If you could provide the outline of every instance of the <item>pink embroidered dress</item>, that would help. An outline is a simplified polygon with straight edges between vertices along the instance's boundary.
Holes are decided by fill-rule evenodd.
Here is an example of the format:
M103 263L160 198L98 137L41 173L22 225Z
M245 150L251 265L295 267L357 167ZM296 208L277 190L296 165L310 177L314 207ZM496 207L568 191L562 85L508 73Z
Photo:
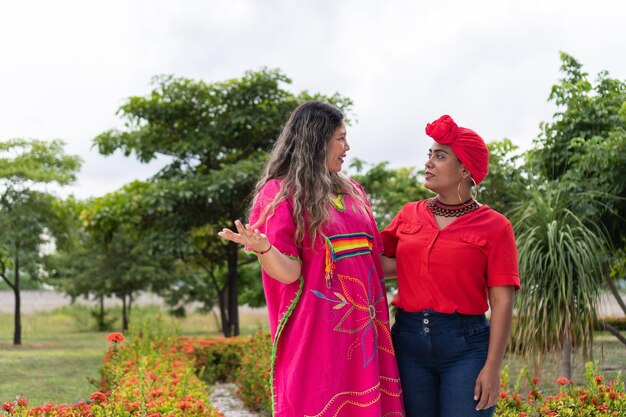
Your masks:
M363 417L404 416L404 412L396 360L390 337L388 307L384 282L378 254L382 252L382 243L370 210L348 195L340 195L333 205L331 220L324 230L324 236L318 236L312 249L308 234L301 249L294 244L295 225L292 215L292 204L288 199L280 202L275 211L259 228L279 251L302 262L301 278L292 284L283 284L263 272L263 282L268 309L273 346L271 371L273 402L273 415L277 417ZM253 208L250 224L254 224L279 190L281 180L270 180L262 189Z

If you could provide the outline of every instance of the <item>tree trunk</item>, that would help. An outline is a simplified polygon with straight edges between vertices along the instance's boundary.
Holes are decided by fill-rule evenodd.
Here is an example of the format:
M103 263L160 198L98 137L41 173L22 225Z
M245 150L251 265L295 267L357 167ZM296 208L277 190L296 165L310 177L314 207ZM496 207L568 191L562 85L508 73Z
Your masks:
M126 294L122 294L122 317L123 331L126 332L128 331L129 323L128 324L127 305Z
M608 275L609 274L605 274L606 278L607 284L609 288L616 300L618 304L626 316L626 304L622 298L621 297L614 283Z
M106 330L105 315L104 298L104 295L100 295L99 298L99 302L98 323L98 328L101 332Z
M225 337L231 337L232 335L229 323L228 310L227 294L225 290L223 290L218 292L218 299L220 311L220 315L222 331Z
M601 330L607 331L614 335L621 342L625 345L626 345L626 337L623 336L618 329L610 325L603 320L599 320L599 326Z
M16 244L16 251L14 273L15 277L13 289L14 293L15 300L14 317L14 332L13 345L22 345L21 312L21 304L20 281L20 273L19 269L20 265L19 258L19 246L20 245Z
M229 322L227 305L226 288L225 290L226 285L220 287L219 283L211 268L207 267L206 265L202 265L209 277L211 281L216 292L219 308L219 324L225 337L231 337L230 328L228 325Z
M239 335L238 297L238 261L239 249L238 245L233 242L229 242L228 249L228 304L229 326L231 330L231 333L234 337Z
M570 329L569 325L566 325L563 331L563 343L561 365L561 376L571 379L571 364L572 346Z

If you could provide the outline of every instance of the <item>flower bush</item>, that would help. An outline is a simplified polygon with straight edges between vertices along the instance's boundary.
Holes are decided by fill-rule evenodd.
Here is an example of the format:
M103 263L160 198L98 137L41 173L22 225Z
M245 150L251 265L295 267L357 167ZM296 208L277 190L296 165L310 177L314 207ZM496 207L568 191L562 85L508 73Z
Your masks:
M251 337L204 339L167 336L157 331L144 331L127 341L121 333L113 333L108 336L109 347L104 356L99 391L92 393L88 401L70 405L50 403L30 408L26 397L0 404L0 417L93 417L116 416L174 417L190 416L224 417L221 413L210 405L208 398L209 385L219 382L235 382L238 386L238 393L247 408L258 411L267 416L271 415L270 369L272 347L269 334L262 331ZM615 380L606 381L593 364L587 363L584 386L577 386L569 379L560 377L555 380L556 394L550 395L541 392L538 378L531 377L527 368L522 369L512 384L506 367L502 373L500 398L495 411L495 417L538 417L542 416L591 417L626 416L626 390L620 373Z
M248 340L244 347L241 363L239 371L236 375L235 381L238 386L238 393L247 408L260 412L266 415L271 415L272 404L271 398L270 372L272 345L270 335L265 332L259 332Z
M211 384L218 382L235 382L238 387L237 392L247 408L267 415L271 414L270 370L272 345L269 333L260 331L251 337L222 338L209 340L197 339L180 339L185 351L193 355L198 374L206 383Z
M232 337L232 338L200 339L181 339L181 343L185 345L184 350L192 355L199 377L209 385L219 382L234 382L244 354L245 346L248 342L247 338Z
M556 395L543 395L538 388L538 378L530 378L527 368L521 371L514 385L510 391L508 369L503 370L501 381L501 387L500 398L494 415L498 417L537 417L542 416L579 417L591 417L626 416L626 393L621 375L607 384L593 363L586 363L586 386L575 386L573 381L563 377L557 378L555 382L560 389ZM529 387L528 393L523 397L521 393L522 379L526 379Z
M223 417L223 414L210 405L208 398L208 386L197 377L195 364L193 358L189 353L187 344L178 338L162 338L143 332L126 344L122 345L124 339L122 334L111 334L107 339L110 345L104 357L100 390L91 394L89 401L70 405L64 404L56 405L51 403L41 406L29 408L27 399L19 399L14 402L6 402L1 407L0 416L15 417L94 417L117 416L176 417L180 416L197 417Z

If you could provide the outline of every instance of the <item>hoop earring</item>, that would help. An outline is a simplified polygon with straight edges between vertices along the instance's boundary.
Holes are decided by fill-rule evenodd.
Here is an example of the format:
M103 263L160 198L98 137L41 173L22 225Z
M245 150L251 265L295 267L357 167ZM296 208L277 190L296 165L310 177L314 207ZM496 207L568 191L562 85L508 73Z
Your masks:
M473 200L477 200L478 191L477 186L477 184L474 179L470 176L470 180L471 180L473 184L471 192L471 196Z
M461 204L464 202L461 196L460 191L460 186L464 179L461 179L458 184L457 189L457 193L459 200Z

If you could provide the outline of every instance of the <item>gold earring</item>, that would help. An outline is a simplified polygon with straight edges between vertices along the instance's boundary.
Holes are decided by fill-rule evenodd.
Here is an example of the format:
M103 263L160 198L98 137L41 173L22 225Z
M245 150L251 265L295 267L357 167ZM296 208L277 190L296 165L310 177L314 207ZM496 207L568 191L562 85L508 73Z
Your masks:
M460 203L463 203L463 200L460 193L460 186L464 179L463 177L459 182L457 188L457 193Z
M473 184L471 194L473 200L477 200L478 189L477 188L477 184L473 178L471 176L470 179L471 180Z

